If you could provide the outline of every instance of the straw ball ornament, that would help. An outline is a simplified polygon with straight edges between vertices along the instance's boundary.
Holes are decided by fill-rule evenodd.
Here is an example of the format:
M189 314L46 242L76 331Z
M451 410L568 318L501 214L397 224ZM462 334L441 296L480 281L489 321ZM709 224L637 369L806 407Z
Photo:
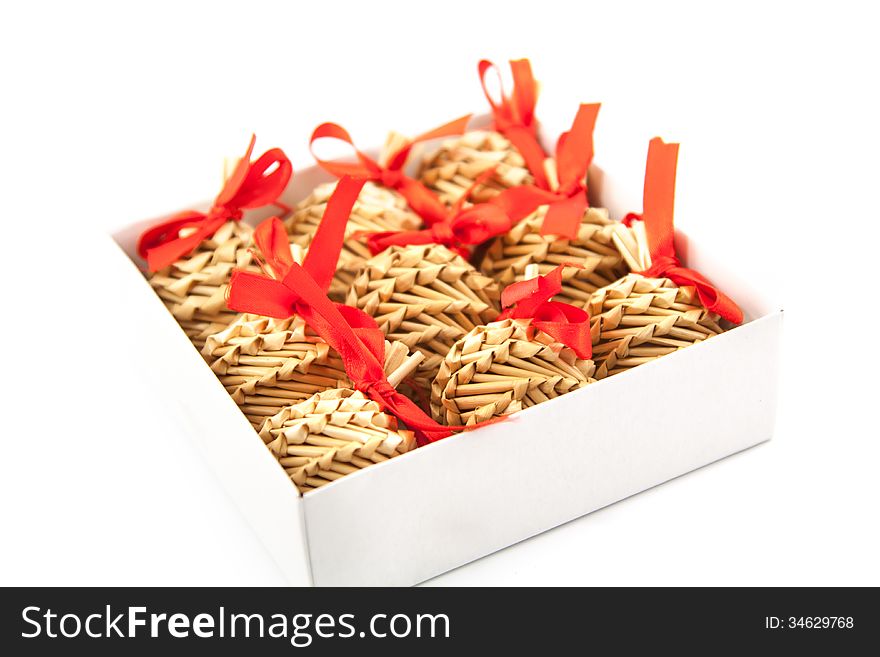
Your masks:
M532 326L529 319L507 319L477 327L455 343L446 356L433 383L431 397L431 411L436 421L449 425L468 425L518 411L593 383L594 363L590 360L579 359L573 350Z
M203 353L223 385L255 428L259 429L266 418L274 415L285 406L304 400L316 393L329 389L352 387L340 356L297 315L281 320L245 313L224 331L208 337ZM413 370L422 359L421 354L410 354L406 346L398 342L385 342L385 373L395 386Z
M588 308L591 318L591 333L593 345L593 358L597 365L596 378L605 378L693 344L720 333L724 330L719 324L719 316L701 306L694 287L677 285L667 278L647 278L639 274L633 273L594 293Z
M202 349L208 336L225 328L240 314L229 309L226 304L226 293L233 268L258 271L251 252L253 228L239 221L230 220L221 226L212 237L201 242L195 251L149 276L149 282L197 348Z
M505 189L521 185L532 184L534 180L522 156L507 138L495 131L469 131L459 138L444 141L439 149L428 154L422 162L418 176L419 180L438 195L444 204L451 206L471 190L469 196L474 203L486 202ZM496 171L488 180L481 184L473 186L478 177L493 167Z
M372 255L364 239L351 239L353 233L410 230L421 228L422 221L409 207L404 197L394 190L368 181L362 189L352 210L345 230L346 240L343 245L337 266L337 270L329 291L329 296L335 300L341 301L345 296L357 272ZM292 243L307 248L314 237L337 183L331 182L317 186L309 196L297 205L297 210L284 222Z
M304 493L376 463L381 463L415 448L416 444L413 432L398 428L396 419L382 411L379 405L360 392L345 388L321 391L305 400L283 408L263 422L259 434L299 490Z
M589 302L590 296L597 289L611 283L626 273L628 269L615 239L626 239L627 227L610 219L605 208L589 208L585 211L576 238L570 239L553 235L541 235L541 228L549 206L543 205L514 225L507 234L497 237L491 242L481 263L481 271L499 281L502 287L524 279L527 266L537 263L540 275L545 275L560 264L573 263L581 265L582 269L566 268L563 273L563 288L556 300L582 307Z
M392 246L368 261L355 279L345 302L362 310L375 319L389 340L400 340L409 348L423 353L426 357L412 379L427 392L431 383L449 349L455 341L478 326L494 320L499 314L500 291L496 282L475 270L467 261L444 246L434 245Z
M616 232L613 238L627 264L634 272L595 292L586 307L591 317L591 334L593 346L593 358L597 365L596 378L605 378L693 344L724 331L717 314L706 309L700 302L696 289L692 286L679 286L667 278L651 278L635 272L646 271L652 266L652 260L644 221L632 221L629 230Z

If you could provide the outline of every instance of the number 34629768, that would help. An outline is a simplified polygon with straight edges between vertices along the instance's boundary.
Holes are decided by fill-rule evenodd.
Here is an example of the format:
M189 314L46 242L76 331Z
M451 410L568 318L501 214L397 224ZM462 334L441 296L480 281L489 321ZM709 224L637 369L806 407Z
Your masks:
M849 617L803 616L799 617L791 616L786 619L777 617L767 617L765 621L767 628L771 629L783 627L793 629L850 629L854 627L854 617Z

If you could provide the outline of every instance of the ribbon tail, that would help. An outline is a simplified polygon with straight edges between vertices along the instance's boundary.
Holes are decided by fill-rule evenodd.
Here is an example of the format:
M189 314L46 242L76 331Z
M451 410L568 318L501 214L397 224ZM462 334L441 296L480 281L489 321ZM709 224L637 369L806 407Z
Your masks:
M541 235L557 235L571 239L576 239L582 222L583 216L588 206L586 194L583 190L573 196L550 204L543 222L541 230Z
M561 136L556 148L558 177L561 188L571 188L576 185L580 185L586 178L588 170L594 154L593 136L595 125L600 107L598 103L592 104L581 104L570 130Z
M382 400L389 411L416 434L417 443L421 446L444 439L453 433L449 428L436 422L411 400L402 394L393 389L390 393L384 395Z
M421 134L412 140L413 143L417 143L443 137L459 135L466 131L468 124L472 118L472 114L466 114L445 124Z
M243 185L248 175L251 164L251 158L254 148L256 140L256 135L252 134L246 153L242 157L238 159L232 172L226 180L223 187L215 200L215 205L224 205L231 204L231 202Z
M424 245L438 243L435 235L429 230L421 230L417 231L388 231L368 234L367 241L367 245L373 255L377 255L391 246Z
M435 139L463 134L466 130L472 116L470 113L423 133L408 141L404 146L388 156L386 167L391 170L400 170L404 167L412 149L416 144Z
M732 299L718 289L697 272L683 268L677 271L674 269L664 274L678 286L691 286L695 287L700 302L705 308L736 325L741 324L744 318L742 311Z
M535 181L536 186L542 189L549 189L549 184L544 167L546 156L533 131L519 126L513 126L504 131L505 135L522 156Z
M650 141L646 166L643 200L643 216L652 260L662 256L675 257L674 240L674 226L673 222L676 173L679 143L664 143L661 138L655 137Z
M308 272L320 288L326 292L334 276L344 240L344 235L352 209L367 179L344 176L338 182L331 197L328 201L318 229L310 245L303 264L304 269Z
M711 287L711 295L707 295L705 291L700 288L703 286L698 286L697 291L702 303L711 311L734 324L738 325L742 323L744 319L743 312L733 300L716 288ZM714 295L714 299L706 298Z
M291 252L288 234L281 220L274 216L260 223L254 231L253 240L255 244L273 273L275 278L280 279L284 277L294 261Z
M516 223L529 215L542 205L550 204L559 200L559 196L551 192L530 185L508 188L503 191L491 200L490 203L499 206L509 218L512 223Z
M148 267L151 272L157 271L174 263L194 251L202 241L209 238L222 226L226 219L221 216L211 220L206 219L195 232L185 237L174 239L145 249Z
M137 251L141 258L146 259L148 251L164 243L174 240L179 239L178 235L181 229L188 227L195 227L207 217L204 213L193 211L186 211L178 214L169 219L147 229L139 237L137 245Z
M428 226L447 220L447 209L435 194L420 182L407 176L403 176L398 186L397 190L406 200L415 213L419 215Z

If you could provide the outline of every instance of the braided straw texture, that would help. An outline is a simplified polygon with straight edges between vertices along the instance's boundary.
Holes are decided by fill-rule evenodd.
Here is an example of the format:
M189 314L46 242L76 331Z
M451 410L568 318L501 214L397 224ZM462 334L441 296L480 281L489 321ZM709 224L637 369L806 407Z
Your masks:
M375 232L419 229L422 224L421 219L410 210L404 197L395 191L368 181L360 193L348 220L345 233L348 238L357 231ZM336 182L319 185L313 190L309 197L299 203L296 210L285 222L285 226L291 237L291 242L307 249L323 217L328 201L336 187ZM340 302L344 298L357 272L372 255L363 239L345 239L337 266L337 272L331 284L328 296Z
M209 337L202 353L226 389L255 428L259 429L265 419L278 413L283 407L307 399L316 393L329 389L352 387L340 356L333 350L297 316L281 320L249 314L241 316L226 329ZM392 372L405 360L410 351L402 344L386 342L385 359L386 374Z
M460 199L473 184L477 177L493 166L497 166L495 173L485 184L477 186L469 196L469 200L475 203L488 201L506 188L533 183L534 179L526 167L523 157L502 134L491 131L471 131L457 139L444 141L440 148L426 156L421 165L418 176L419 180L438 195L444 204L451 205Z
M361 309L374 318L388 339L402 341L409 349L421 351L426 357L412 378L415 383L427 393L443 359L454 342L477 326L493 320L499 313L499 288L493 280L479 273L463 258L441 245L391 246L369 261L357 276L345 303Z
M436 421L449 425L469 425L543 402L594 382L593 375L595 368L593 361L578 359L573 350L531 326L530 320L514 320L508 319L475 328L455 343L444 360L432 387L431 409Z
M318 393L301 402L284 407L262 424L259 434L299 490L304 493L376 463L380 463L413 449L415 444L413 432L398 429L395 418L382 412L378 404L358 392L348 389L333 389Z
M633 273L598 291L593 295L588 307L591 318L593 357L597 365L596 379L613 375L723 332L718 316L702 307L692 286L679 287L667 278L649 278Z
M208 336L225 328L240 314L226 308L226 293L232 270L238 268L259 272L259 268L254 264L251 252L253 229L240 221L227 221L210 239L203 241L192 254L149 276L149 282L197 348L202 349Z
M546 204L520 221L506 234L496 238L490 243L481 265L482 272L498 280L502 287L524 279L526 268L531 264L537 264L540 275L545 275L560 264L567 263L580 264L584 269L566 268L563 272L563 291L554 299L581 307L585 306L595 290L611 283L629 271L613 237L615 233L629 231L624 225L609 219L607 209L590 207L584 214L577 238L573 240L552 235L543 236L540 232L547 209Z

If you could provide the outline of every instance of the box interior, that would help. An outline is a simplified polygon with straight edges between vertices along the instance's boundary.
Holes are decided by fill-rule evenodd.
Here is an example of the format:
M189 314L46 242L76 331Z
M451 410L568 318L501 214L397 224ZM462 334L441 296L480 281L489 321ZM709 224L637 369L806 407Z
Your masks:
M775 363L773 334L781 317L778 304L712 255L714 244L690 244L683 233L677 233L676 242L688 265L698 268L740 304L747 319L744 325L685 350L518 413L499 425L464 433L347 476L301 496L135 266L128 266L144 298L142 322L156 338L150 360L160 378L188 389L185 411L213 466L292 583L414 583L699 466L770 437L766 413L752 429L753 440L718 435L706 450L698 448L703 429L685 431L660 449L647 443L638 431L640 424L625 411L651 414L658 425L675 426L688 394L707 398L704 377L685 373L711 362L728 370L717 381L747 391L749 374L758 359ZM641 208L641 180L615 178L597 163L590 170L590 203L608 208L614 219ZM419 554L402 568L392 553L383 556L389 561L364 578L356 551L364 546L356 537L374 534L383 520L382 505L389 507L391 538L405 534L393 552ZM281 201L292 206L319 183L334 179L316 166L299 167ZM583 495L577 464L599 481L602 462L638 474L628 481L596 483L592 494ZM574 488L584 500L573 505L557 503L552 514L540 508L542 486L562 486L551 498ZM112 236L134 262L137 236L161 217L126 226ZM581 435L580 417L595 417L594 436L553 444L553 435ZM775 383L754 387L756 405L772 410ZM538 432L544 450L563 452L548 460L534 459L535 441L528 438ZM496 518L498 528L468 526L468 518ZM473 505L475 495L486 501L477 514L460 514L460 509ZM271 209L248 213L245 220L255 224L273 213ZM610 434L631 442L630 449L615 451ZM382 553L368 548L360 557L383 560ZM646 456L637 463L620 463L640 451ZM735 357L747 345L753 346L749 358ZM445 541L436 542L437 527L443 528ZM476 547L467 536L481 536ZM663 385L671 376L676 386ZM772 379L775 366L766 367ZM426 514L434 516L421 526ZM730 399L719 390L719 399ZM399 526L406 519L412 526Z

